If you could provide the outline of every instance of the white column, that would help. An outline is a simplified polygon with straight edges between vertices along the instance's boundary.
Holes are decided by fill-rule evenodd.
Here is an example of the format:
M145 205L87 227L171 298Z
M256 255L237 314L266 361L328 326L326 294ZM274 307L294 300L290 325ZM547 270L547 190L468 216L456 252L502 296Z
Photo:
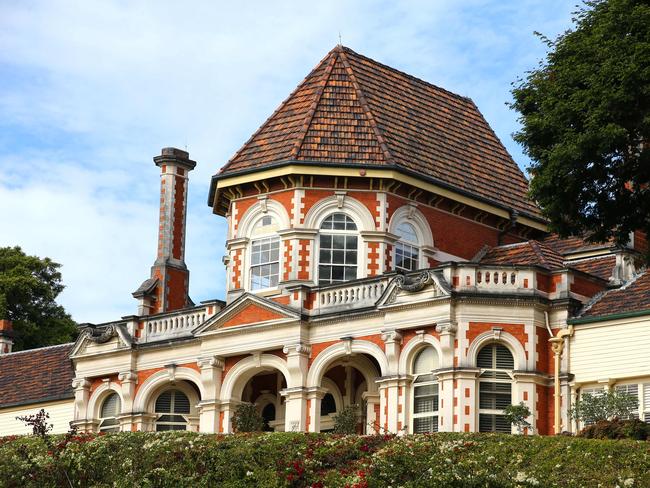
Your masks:
M218 426L220 410L219 401L224 363L223 359L213 356L214 357L198 358L197 363L201 372L201 378L205 393L205 397L199 404L199 416L198 429L200 432L213 433L218 432L219 426Z
M480 370L467 368L456 372L455 378L457 382L456 395L457 399L458 430L462 432L474 432L478 431L477 419L478 399L477 380Z
M379 388L380 418L380 431L390 433L398 433L399 387L399 378L396 376L379 378L376 382Z
M307 392L305 387L297 387L295 388L289 388L285 389L280 392L285 399L285 432L303 432L307 430L306 422L307 412Z
M448 370L438 372L439 400L439 412L438 417L439 425L438 429L442 432L452 432L458 429L454 429L454 416L455 412L454 403L454 370ZM458 416L456 419L458 424Z
M306 429L310 432L320 432L321 406L322 399L327 393L326 389L319 387L309 388L307 392L308 408L308 413L309 421Z
M365 433L370 434L376 434L381 433L380 423L381 409L377 414L376 407L380 405L380 393L371 393L366 391L362 394L362 398L366 403L366 420Z
M133 423L132 412L133 414L133 403L135 395L135 389L137 382L137 374L132 371L127 371L118 373L118 379L121 384L121 398L122 396L121 410L119 418L121 431L131 431Z

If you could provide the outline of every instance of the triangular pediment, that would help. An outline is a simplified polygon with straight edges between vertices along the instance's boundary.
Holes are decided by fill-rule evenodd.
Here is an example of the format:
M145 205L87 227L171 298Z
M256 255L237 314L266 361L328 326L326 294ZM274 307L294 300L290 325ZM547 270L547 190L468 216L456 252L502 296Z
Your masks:
M74 345L70 354L71 357L78 357L97 354L101 354L123 350L129 350L132 346L132 341L123 323L110 323L97 326L89 326L82 329Z
M393 278L376 304L378 308L384 308L416 303L449 296L451 292L451 289L441 272L428 270L415 275L399 275Z
M264 324L278 323L296 320L300 318L299 314L285 306L271 300L260 297L247 293L238 298L216 315L207 320L203 324L193 331L194 335L198 335L216 330L235 327L240 327Z

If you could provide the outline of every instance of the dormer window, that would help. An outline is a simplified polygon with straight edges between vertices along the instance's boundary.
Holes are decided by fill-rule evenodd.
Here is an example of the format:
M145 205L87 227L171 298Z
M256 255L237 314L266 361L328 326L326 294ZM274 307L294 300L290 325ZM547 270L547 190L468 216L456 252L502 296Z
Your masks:
M349 216L343 213L334 213L326 218L321 225L318 276L319 285L324 285L344 282L357 278L357 260L358 242L357 225Z
M270 216L266 215L259 219L253 230L253 239L251 243L251 247L250 286L251 290L259 290L277 287L279 279L280 261L280 238L276 235L277 225L274 219Z
M419 269L419 253L418 240L415 228L410 224L406 222L402 222L396 227L395 234L399 236L399 240L395 245L395 268L404 271L411 271Z

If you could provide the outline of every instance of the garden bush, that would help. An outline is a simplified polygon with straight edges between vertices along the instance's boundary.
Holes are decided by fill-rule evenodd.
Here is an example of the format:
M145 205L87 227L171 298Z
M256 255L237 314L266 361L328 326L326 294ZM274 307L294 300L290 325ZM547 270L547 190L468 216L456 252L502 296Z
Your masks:
M638 419L626 420L616 418L612 420L601 420L585 427L577 435L581 437L597 439L624 439L626 438L638 440L646 440L650 435L650 425L643 422Z
M602 440L560 436L552 437L488 434L459 434L445 433L396 437L391 435L363 436L349 435L284 433L213 435L179 432L153 433L136 432L100 435L36 436L0 437L0 485L8 487L110 487L240 487L251 486L274 487L506 487L650 487L650 442L627 440Z

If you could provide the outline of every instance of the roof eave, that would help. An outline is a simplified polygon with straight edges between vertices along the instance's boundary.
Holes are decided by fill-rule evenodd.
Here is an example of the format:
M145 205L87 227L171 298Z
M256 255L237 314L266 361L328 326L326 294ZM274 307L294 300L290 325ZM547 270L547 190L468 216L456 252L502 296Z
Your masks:
M428 175L413 171L396 164L340 163L334 163L326 162L329 167L336 168L368 168L390 170L396 171L409 176L418 178L479 202L488 204L506 211L511 212L513 208L503 204L475 194L466 190L461 189ZM221 180L290 165L307 166L322 166L323 161L285 160L265 165L263 169L257 168L251 168L225 173L219 173L212 176L211 181L208 198L208 206L214 207L217 189L217 182ZM541 217L534 215L522 210L514 209L519 212L519 215L545 225L549 225L547 221Z

